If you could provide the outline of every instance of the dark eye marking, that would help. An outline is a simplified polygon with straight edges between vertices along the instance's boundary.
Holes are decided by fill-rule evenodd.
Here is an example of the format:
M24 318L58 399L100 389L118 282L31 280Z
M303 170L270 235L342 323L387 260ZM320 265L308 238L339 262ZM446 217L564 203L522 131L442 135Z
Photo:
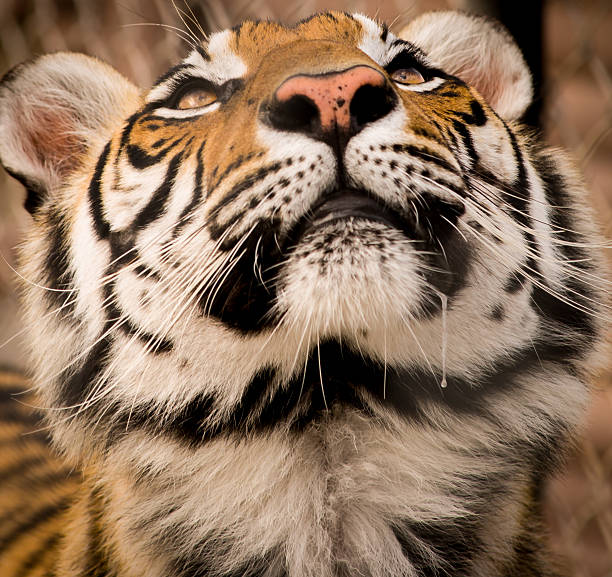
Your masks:
M231 79L221 84L215 83L210 80L196 76L179 74L172 82L171 94L156 104L158 105L173 109L177 109L186 108L182 104L192 96L197 100L200 99L203 105L210 104L218 101L225 104L237 91L241 89L244 83L241 78Z
M435 78L441 78L447 80L453 78L443 71L430 65L427 61L426 55L418 48L410 43L396 38L393 43L394 47L401 46L404 48L397 54L383 67L392 79L397 73L401 75L403 70L410 71L410 77L416 73L422 77L422 82L427 82Z
M427 66L418 51L412 47L409 48L399 53L384 67L388 74L392 76L399 71L404 70L414 70L421 75L424 81L428 81L437 75L435 70Z

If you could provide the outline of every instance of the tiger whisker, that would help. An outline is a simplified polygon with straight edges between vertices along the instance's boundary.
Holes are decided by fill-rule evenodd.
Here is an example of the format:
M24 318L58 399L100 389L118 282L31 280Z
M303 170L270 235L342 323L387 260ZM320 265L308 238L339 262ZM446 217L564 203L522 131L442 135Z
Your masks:
M186 30L185 31L189 36L196 44L200 42L201 39L195 34L190 26L187 21L191 19L190 15L177 6L175 0L171 0L172 5L180 19ZM185 0L185 6L187 3Z
M179 39L183 41L187 44L193 49L195 49L198 42L197 38L195 43L189 34L185 33L182 29L170 25L159 23L142 22L140 23L134 23L124 24L121 26L125 28L136 27L142 27L146 26L157 27L173 32Z
M609 284L612 282L607 279L600 277L582 269L576 269L571 265L572 261L564 261L564 268L566 265L571 271L575 271L580 277L586 276L601 284ZM428 179L429 182L434 185L444 189L448 193L453 194L458 200L460 199L469 204L472 209L478 211L482 211L486 208L481 205L473 204L472 200L468 198L464 198L458 195L451 190L432 179ZM530 257L543 262L546 262L544 258L539 254L535 252L528 247L528 254ZM533 234L534 230L520 225L521 231ZM488 215L486 217L480 224L485 226L487 229ZM490 233L494 234L499 234L500 231L495 230ZM601 245L596 245L595 248L601 248ZM593 245L584 245L586 247ZM598 287L599 285L595 284L594 286ZM584 246L579 244L576 246ZM484 216L486 214L481 212ZM475 230L471 227L472 231Z

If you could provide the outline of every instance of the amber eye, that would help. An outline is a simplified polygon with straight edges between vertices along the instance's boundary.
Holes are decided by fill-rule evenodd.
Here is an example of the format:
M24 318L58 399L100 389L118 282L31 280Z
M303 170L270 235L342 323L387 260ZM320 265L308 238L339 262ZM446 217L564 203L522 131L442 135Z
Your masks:
M214 103L217 99L216 95L212 90L204 89L195 89L191 90L181 97L177 104L177 108L183 110L193 109L206 106Z
M402 68L395 71L391 74L392 80L401 84L419 84L425 82L423 75L415 68L411 67L409 68Z

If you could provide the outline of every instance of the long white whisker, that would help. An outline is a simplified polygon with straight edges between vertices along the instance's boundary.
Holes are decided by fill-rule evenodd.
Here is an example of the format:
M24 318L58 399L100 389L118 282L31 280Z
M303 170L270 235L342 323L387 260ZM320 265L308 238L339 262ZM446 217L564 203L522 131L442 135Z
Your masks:
M195 43L199 43L200 39L194 32L190 26L187 21L191 19L190 15L183 10L177 6L175 0L171 0L173 6L180 19L186 30L186 33L188 33L190 38L192 38ZM188 4L185 2L186 6Z
M126 28L131 27L137 27L146 26L159 27L173 32L176 36L187 44L193 49L195 49L197 42L197 38L195 43L189 34L185 33L182 29L170 25L159 23L150 23L134 23L124 24L121 26Z

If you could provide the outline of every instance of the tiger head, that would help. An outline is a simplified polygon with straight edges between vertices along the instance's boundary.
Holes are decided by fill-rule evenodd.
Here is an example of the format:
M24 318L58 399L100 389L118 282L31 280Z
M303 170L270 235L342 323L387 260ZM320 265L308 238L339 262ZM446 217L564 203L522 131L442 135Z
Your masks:
M7 170L26 185L33 223L22 253L22 273L36 374L60 446L80 457L132 430L144 429L186 437L194 443L223 434L254 434L267 429L302 430L342 406L375 417L436 412L451 415L478 410L514 390L540 399L551 391L535 390L522 375L557 372L558 362L579 363L596 338L599 324L592 312L598 289L581 281L595 269L581 245L592 229L580 212L565 213L557 208L573 202L578 184L560 173L557 159L523 135L517 122L532 100L530 75L518 48L503 29L482 18L449 12L428 14L412 22L399 36L365 16L328 12L288 27L272 22L251 22L210 36L143 93L108 66L92 58L66 53L43 56L6 74L0 89L0 157ZM573 422L586 397L583 386L565 386L563 408L553 400L549 416Z

